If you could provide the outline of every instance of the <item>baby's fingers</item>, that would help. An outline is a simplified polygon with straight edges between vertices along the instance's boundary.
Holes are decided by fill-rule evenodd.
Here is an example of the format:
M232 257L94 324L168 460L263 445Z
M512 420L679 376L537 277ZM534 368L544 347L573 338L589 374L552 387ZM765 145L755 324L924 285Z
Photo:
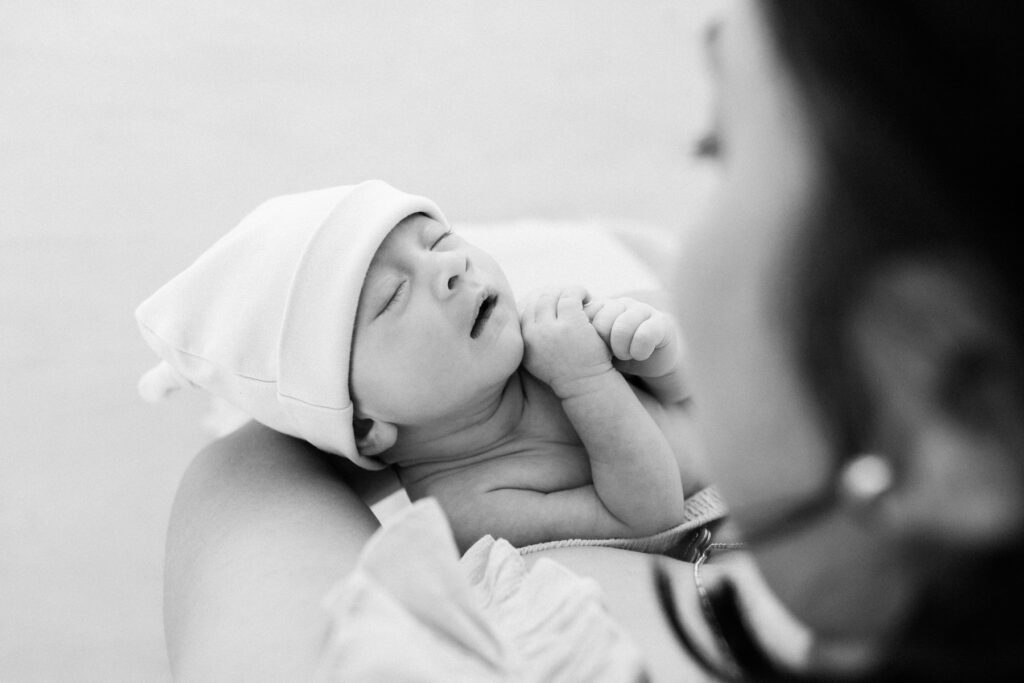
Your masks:
M583 310L592 324L595 318L604 307L607 302L607 299L591 299L585 303Z
M615 320L611 328L609 339L609 347L614 356L620 360L645 360L653 350L653 346L643 355L635 355L633 349L633 342L639 329L644 322L651 318L653 311L650 307L639 305L633 305L625 309ZM647 344L642 339L638 345L638 350L642 352Z
M614 325L619 316L626 310L626 302L622 299L611 299L602 303L593 314L588 316L591 320L593 326L607 347L611 348L611 332Z
M553 317L563 320L573 321L576 317L585 321L583 310L589 299L586 289L579 286L566 286L555 292L556 300L553 307Z
M562 320L569 320L570 316L583 314L583 305L581 299L571 296L563 296L559 298L557 305L557 317Z
M554 320L557 316L556 312L559 304L559 297L557 291L548 290L540 292L534 300L533 305L533 313L532 320L537 323L542 323Z
M666 342L667 336L666 326L667 322L663 316L655 314L640 323L635 332L630 343L629 352L632 359L640 361L646 360L652 355L654 351Z

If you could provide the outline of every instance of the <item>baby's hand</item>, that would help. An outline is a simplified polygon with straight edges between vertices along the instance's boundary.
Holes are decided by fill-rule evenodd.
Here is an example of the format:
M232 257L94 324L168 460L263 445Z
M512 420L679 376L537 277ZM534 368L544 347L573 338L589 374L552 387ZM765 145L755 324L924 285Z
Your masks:
M524 365L530 373L550 386L558 397L564 399L583 391L589 380L600 376L613 370L610 351L598 334L584 310L584 306L589 300L586 290L581 287L546 288L528 298L521 316L522 333L525 345Z
M630 298L623 297L591 302L583 308L594 328L615 358L614 367L623 373L646 378L662 377L674 369L679 361L680 347L676 326L671 316L649 305Z

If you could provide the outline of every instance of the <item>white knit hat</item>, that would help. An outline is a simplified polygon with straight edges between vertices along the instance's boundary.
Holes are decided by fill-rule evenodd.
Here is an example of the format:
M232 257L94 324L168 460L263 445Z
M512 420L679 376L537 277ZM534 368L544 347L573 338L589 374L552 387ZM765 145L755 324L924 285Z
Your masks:
M320 449L346 457L367 469L381 469L383 462L358 455L353 430L353 408L349 391L350 350L360 292L371 260L383 240L398 222L413 214L423 212L447 226L446 218L430 199L403 193L378 179L361 183L278 197L263 203L183 271L141 304L135 314L143 336L164 362L142 378L140 392L148 382L181 378L227 400L258 421L274 429L309 441Z

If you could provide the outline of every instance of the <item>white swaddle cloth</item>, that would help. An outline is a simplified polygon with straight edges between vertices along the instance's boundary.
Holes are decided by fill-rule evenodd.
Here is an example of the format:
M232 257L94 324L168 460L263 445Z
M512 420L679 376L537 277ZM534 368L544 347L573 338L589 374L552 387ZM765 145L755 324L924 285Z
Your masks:
M489 683L494 682L577 683L581 681L621 683L647 680L639 648L604 608L602 590L594 579L579 577L549 558L540 558L530 568L511 544L485 536L460 558L442 509L433 498L425 498L407 507L368 541L353 572L337 584L325 601L331 627L324 646L317 681Z

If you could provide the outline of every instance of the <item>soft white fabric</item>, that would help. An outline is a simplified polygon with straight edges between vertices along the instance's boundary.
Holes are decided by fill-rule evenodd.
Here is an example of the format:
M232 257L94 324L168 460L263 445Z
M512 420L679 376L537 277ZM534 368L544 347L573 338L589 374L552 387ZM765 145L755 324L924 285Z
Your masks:
M582 681L617 683L646 680L638 647L605 610L600 586L592 579L579 577L552 560L543 557L528 569L516 549L504 541L485 536L460 559L446 518L435 499L425 498L404 509L392 522L378 530L365 547L356 569L333 589L324 603L331 621L317 680L323 683L336 681L387 682L516 682L575 683Z
M321 449L349 458L365 468L380 469L384 463L358 455L352 427L353 413L348 381L350 347L361 286L374 253L393 226L411 214L424 213L447 225L445 217L431 200L401 192L377 179L350 186L341 186L278 197L263 203L183 271L136 308L136 317L142 334L166 365L144 375L139 391L152 397L163 396L181 377L240 408L246 414L273 429L305 439Z

